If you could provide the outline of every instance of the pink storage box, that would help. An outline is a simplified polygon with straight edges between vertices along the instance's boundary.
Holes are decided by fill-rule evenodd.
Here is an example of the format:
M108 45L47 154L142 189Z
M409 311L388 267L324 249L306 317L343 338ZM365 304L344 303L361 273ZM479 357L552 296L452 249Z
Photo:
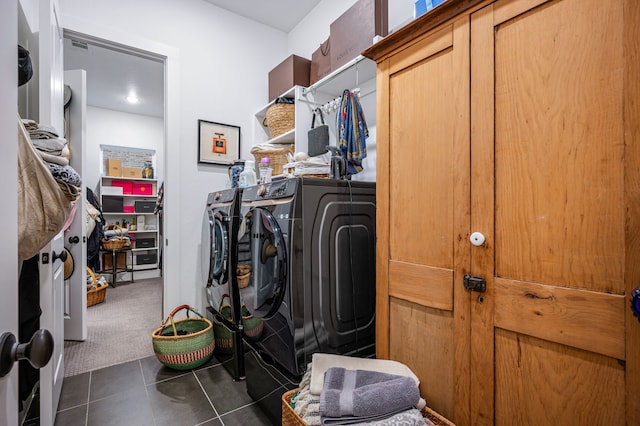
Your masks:
M133 183L132 181L122 180L117 180L112 181L111 186L118 187L122 187L122 193L125 194L133 194Z
M146 183L133 183L133 188L132 186L133 194L136 195L149 196L153 195L152 192L152 184Z
M123 208L123 212L126 213L134 213L134 206L132 205L124 205Z

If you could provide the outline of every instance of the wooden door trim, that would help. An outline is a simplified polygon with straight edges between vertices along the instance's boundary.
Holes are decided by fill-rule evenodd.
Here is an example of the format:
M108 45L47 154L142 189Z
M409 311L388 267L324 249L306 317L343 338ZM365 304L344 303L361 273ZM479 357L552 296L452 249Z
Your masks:
M439 268L391 260L389 262L389 296L409 301L424 306L449 311L453 311L453 272L451 269Z
M495 303L501 309L495 313L495 323L497 327L554 342L578 348L622 360L625 360L624 333L624 318L625 300L624 296L531 283L500 278L495 278Z
M625 288L628 298L635 288L640 285L640 231L640 168L640 113L640 84L638 78L640 74L640 25L640 3L636 0L625 0L623 8L623 29L625 60L625 68L623 76L624 98L624 114L625 162L624 175L625 187L624 194L627 211L625 240ZM626 300L624 307L626 314L626 385L627 405L626 416L627 424L640 424L640 386L640 323L630 310L630 299Z
M390 75L402 70L447 49L450 49L453 45L453 33L451 24L446 26L412 46L389 59L390 65Z
M390 158L389 137L389 112L390 108L389 95L389 60L377 64L377 71L376 87L377 95L377 114L376 121L378 130L376 144L377 158L376 165L378 178L376 185L376 315L376 357L382 359L389 359L389 326L390 322L389 291L389 229L390 219L389 164Z
M494 25L496 26L509 20L523 13L531 11L532 9L552 0L498 0L494 6Z
M471 390L470 413L472 419L479 424L494 424L494 364L495 356L493 347L494 337L494 287L493 283L495 246L494 241L494 211L495 195L493 191L495 187L494 162L494 122L495 118L494 85L494 40L493 5L489 5L471 15L471 52L483 52L474 55L471 60L471 145L471 232L482 232L486 239L484 245L471 249L471 273L486 278L487 290L484 294L473 294L470 308L471 324L471 364L473 368L470 375ZM492 347L485 347L490 343Z

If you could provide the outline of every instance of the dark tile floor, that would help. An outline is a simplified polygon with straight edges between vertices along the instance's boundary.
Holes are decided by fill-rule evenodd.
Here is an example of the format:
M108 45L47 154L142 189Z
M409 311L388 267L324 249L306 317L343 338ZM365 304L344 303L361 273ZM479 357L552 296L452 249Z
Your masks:
M247 393L244 381L234 381L223 365L215 357L206 364L192 371L175 371L162 366L154 356L70 377L64 379L55 425L73 426L146 425L154 426L169 425L174 426L217 425L272 425L266 415ZM30 418L23 424L33 426L39 425L39 418Z

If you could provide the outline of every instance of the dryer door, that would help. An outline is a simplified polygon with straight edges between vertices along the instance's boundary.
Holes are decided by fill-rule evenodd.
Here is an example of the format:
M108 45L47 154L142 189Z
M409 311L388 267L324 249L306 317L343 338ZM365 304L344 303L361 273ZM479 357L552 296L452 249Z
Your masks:
M212 242L211 267L211 277L219 284L225 284L228 278L227 263L229 252L229 234L227 226L229 222L229 217L218 210L213 216Z
M229 243L227 226L228 218L224 213L207 209L204 216L203 223L202 250L202 274L207 287L226 283L228 277L227 264Z
M245 227L246 232L239 243L249 242L251 256L250 263L252 272L248 287L240 289L243 302L254 316L263 318L272 316L278 309L284 296L286 281L286 249L281 227L268 209L257 207L249 211L245 216Z

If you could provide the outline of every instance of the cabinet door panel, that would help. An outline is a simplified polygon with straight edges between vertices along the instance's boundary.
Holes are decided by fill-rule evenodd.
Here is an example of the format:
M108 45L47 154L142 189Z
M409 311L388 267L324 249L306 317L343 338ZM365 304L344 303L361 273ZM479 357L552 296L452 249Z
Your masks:
M495 425L560 424L625 424L625 369L619 360L626 360L625 299L628 232L626 214L638 215L625 204L625 156L638 150L625 145L623 107L625 103L624 72L625 66L623 0L604 3L594 0L558 0L546 2L517 0L495 2L495 17L490 6L472 16L472 99L480 98L472 107L472 129L476 123L482 131L473 134L472 170L494 168L493 181L482 181L472 174L472 228L491 229L495 237L472 253L472 273L487 277L487 291L483 304L472 303L472 365L483 367L472 369L472 394L483 397L472 402L471 417ZM482 92L493 84L494 96ZM593 28L606 29L606 38Z
M406 363L421 379L421 393L435 409L446 416L454 416L455 401L467 397L468 381L454 379L455 374L468 375L469 316L463 313L469 309L469 294L463 291L456 291L455 282L462 288L462 277L469 267L468 237L469 233L469 27L468 20L463 19L445 27L391 58L386 65L389 76L385 83L378 85L382 99L389 99L388 105L382 105L380 114L388 117L388 134L378 134L378 144L388 143L388 159L388 173L378 178L387 180L379 186L379 195L389 201L378 205L378 228L383 227L377 243L388 246L384 280L385 291L390 297L378 309L387 310L389 316L388 347L378 347L378 356L391 358ZM388 194L381 193L380 188L388 188ZM462 411L455 415L466 416Z

